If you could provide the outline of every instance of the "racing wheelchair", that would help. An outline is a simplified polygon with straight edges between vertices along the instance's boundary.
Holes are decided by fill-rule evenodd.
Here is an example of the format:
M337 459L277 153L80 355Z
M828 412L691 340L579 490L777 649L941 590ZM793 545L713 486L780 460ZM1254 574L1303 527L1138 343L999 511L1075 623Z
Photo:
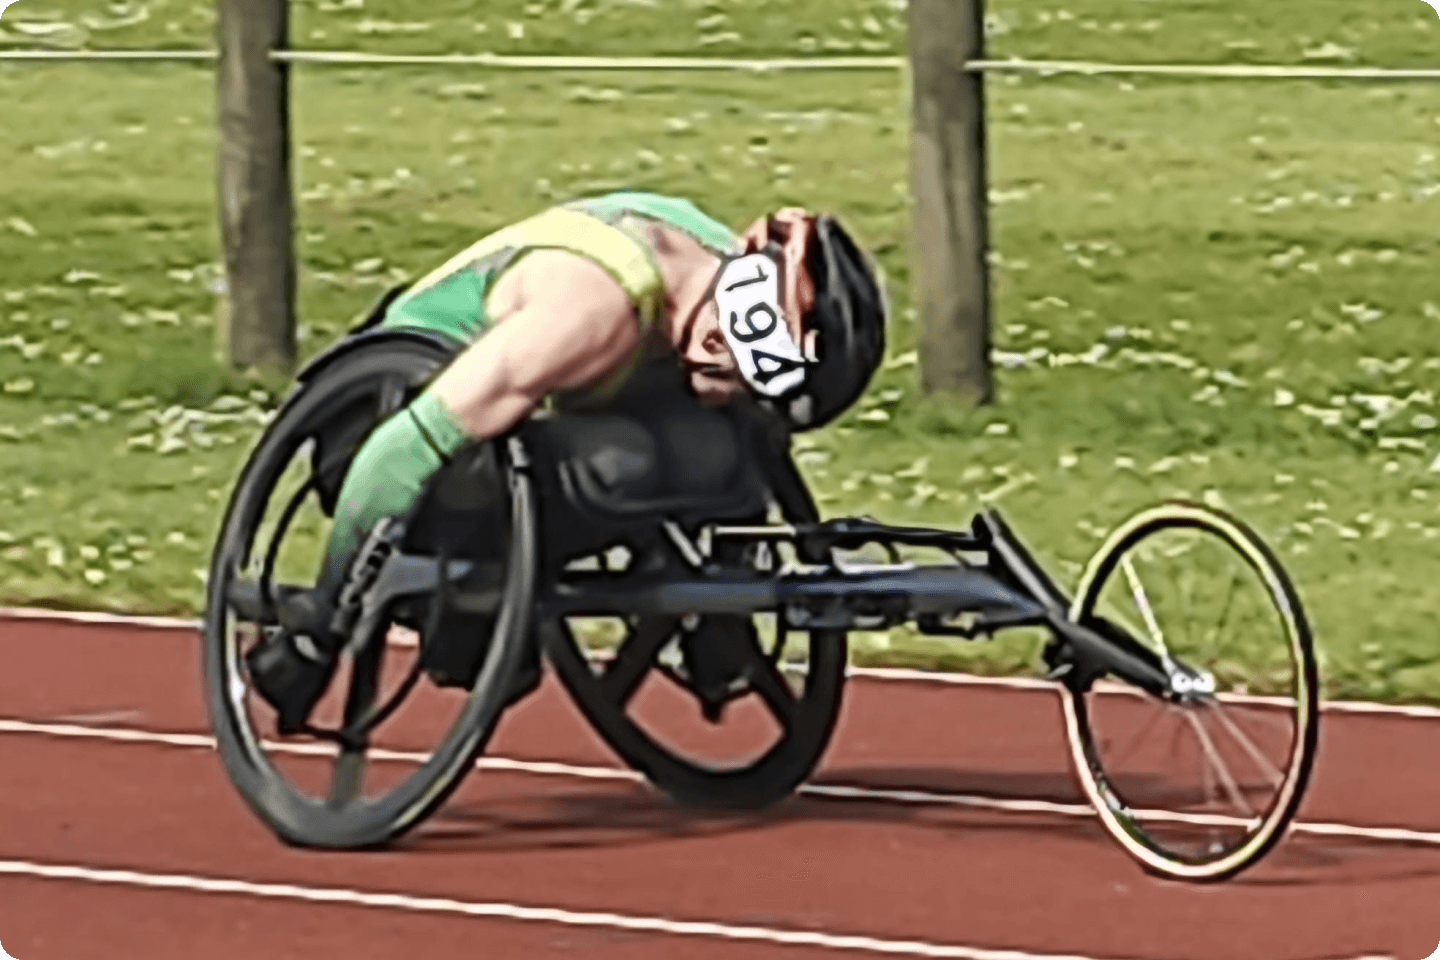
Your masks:
M379 327L390 293L363 322L309 364L267 426L238 478L211 558L204 623L202 678L222 761L247 805L286 843L343 849L384 845L424 821L475 767L505 708L536 686L542 652L584 717L622 760L664 794L689 807L734 810L760 809L790 796L821 761L841 710L850 633L910 624L919 635L983 639L1005 629L1034 629L1043 639L1042 658L1061 701L1075 777L1105 830L1150 873L1197 882L1226 879L1258 861L1280 838L1301 804L1318 738L1318 676L1311 634L1295 588L1267 546L1239 520L1202 505L1170 502L1142 511L1108 535L1070 595L1049 576L996 511L982 513L963 531L888 525L864 517L823 520L790 454L790 436L763 412L740 404L713 410L688 399L672 366L654 362L605 405L544 410L505 437L466 447L432 479L412 514L395 522L361 594L348 599L347 640L332 688L299 737L280 737L249 685L245 655L267 632L299 620L347 465L370 430L411 400L457 351L456 344L421 333ZM696 715L700 730L739 710L761 734L740 758L715 759L700 733L672 735L644 711L647 697ZM1161 773L1169 763L1195 774L1196 782L1178 784ZM1177 572L1177 590L1157 593L1157 576Z

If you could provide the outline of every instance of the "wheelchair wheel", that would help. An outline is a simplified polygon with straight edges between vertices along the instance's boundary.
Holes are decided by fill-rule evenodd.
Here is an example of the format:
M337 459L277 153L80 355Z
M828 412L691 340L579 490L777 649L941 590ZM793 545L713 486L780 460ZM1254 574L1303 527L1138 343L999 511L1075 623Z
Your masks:
M1106 830L1149 872L1192 882L1225 880L1257 862L1279 840L1298 809L1312 768L1318 738L1318 674L1311 633L1298 595L1278 560L1251 529L1221 512L1188 503L1168 503L1140 513L1111 534L1082 576L1071 614L1077 621L1144 646L1172 673L1172 693L1163 698L1122 683L1090 677L1066 678L1065 724L1078 777Z
M386 612L390 622L353 654L343 654L334 680L311 716L312 729L306 737L275 736L273 714L250 688L245 653L275 624L275 603L286 595L286 583L312 584L327 536L335 491L355 449L368 431L415 396L448 358L438 347L392 340L361 347L341 358L293 393L269 425L237 481L211 562L203 636L203 678L210 717L226 771L248 805L282 840L307 847L356 848L383 844L417 825L453 791L473 765L497 723L528 638L538 562L534 497L528 473L515 462L519 451L499 445L506 486L504 563L490 635L474 639L486 645L472 688L443 688L431 683L419 664L433 618L422 612L434 599Z
M841 707L848 653L848 634L843 631L794 632L785 628L778 615L767 613L748 618L736 616L696 618L633 617L601 624L590 618L567 618L543 625L543 639L553 666L585 718L622 760L677 803L698 809L751 810L768 807L788 797L813 772L830 741ZM817 513L797 475L787 482L779 511L789 521L813 520ZM729 683L721 697L703 688L706 653L720 655L719 678ZM767 545L743 545L744 562L758 569L772 569L777 557ZM614 655L597 657L588 647L598 629L608 631Z

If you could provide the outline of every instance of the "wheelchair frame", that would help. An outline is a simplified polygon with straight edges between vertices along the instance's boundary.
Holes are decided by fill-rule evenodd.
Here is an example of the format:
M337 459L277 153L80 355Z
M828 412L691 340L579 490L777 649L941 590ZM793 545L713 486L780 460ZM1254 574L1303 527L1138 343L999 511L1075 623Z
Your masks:
M1051 634L1043 655L1051 674L1068 692L1066 712L1073 750L1077 731L1088 722L1078 701L1099 677L1110 675L1165 701L1183 704L1215 693L1212 676L1144 645L1119 626L1071 601L995 510L980 513L965 531L885 524L866 517L782 523L747 523L704 516L703 502L668 510L627 516L607 533L636 533L651 561L619 569L582 570L554 561L536 530L518 532L529 539L537 568L524 575L533 601L523 621L543 626L569 617L696 618L774 613L785 630L843 632L884 629L911 622L922 635L981 639L1011 628L1042 628ZM488 585L475 585L478 563L395 548L385 553L353 616L346 654L363 658L397 601L428 594L465 613L503 614L504 598ZM243 621L302 630L311 611L289 601L304 589L268 582L271 556L259 581L230 580L220 601ZM452 352L456 345L421 332L374 329L398 289L390 292L358 328L309 363L299 376L300 390L356 350L388 340ZM812 498L789 453L788 437L773 433L750 448L775 500L797 506L785 515L816 516ZM535 510L552 459L527 424L497 442L508 487L524 490L529 510ZM1222 880L1258 859L1280 835L1275 829L1214 869L1178 864L1107 821L1107 827L1148 870L1189 879ZM1308 667L1300 709L1313 715L1315 679L1309 630L1292 587L1282 572L1269 584L1273 598L1281 593ZM340 743L343 754L362 751L372 728L390 714L419 676L418 666L394 701L355 716L339 731L310 731ZM1302 728L1278 823L1289 822L1308 778L1317 736L1314 720ZM789 546L797 560L772 573L740 569L724 555L730 544ZM1239 523L1217 514L1232 545L1249 536L1248 561L1279 571L1278 563ZM953 563L915 564L901 560L899 547L928 548L950 555ZM890 556L887 563L847 563L840 553L878 545ZM1085 786L1103 819L1118 812L1100 809L1114 800ZM1214 518L1181 515L1178 526L1214 527ZM287 523L299 500L286 506ZM1095 762L1075 753L1076 763Z

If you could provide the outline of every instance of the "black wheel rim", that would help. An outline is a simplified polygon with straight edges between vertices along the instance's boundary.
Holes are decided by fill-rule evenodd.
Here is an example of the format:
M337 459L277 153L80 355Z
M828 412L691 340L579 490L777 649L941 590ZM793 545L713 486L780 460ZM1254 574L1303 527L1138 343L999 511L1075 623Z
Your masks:
M749 699L758 699L779 729L769 746L753 747L742 760L716 758L686 749L686 744L640 721L629 708L641 684L659 679L690 698L683 704L698 725L705 709L674 665L658 662L683 622L663 617L625 623L624 637L611 663L599 670L567 621L546 624L545 645L557 673L586 719L625 763L678 803L697 808L742 810L768 807L789 796L814 770L829 743L841 711L848 654L848 635L842 631L817 631L804 634L807 655L801 663L784 663L785 641L792 635L778 614L769 616L769 649L746 650ZM811 520L818 513L787 457L769 464L772 476L778 478L773 514L787 521ZM786 677L804 667L804 679L801 685Z
M367 736L352 737L330 750L335 759L329 788L321 798L296 789L267 754L264 738L247 713L245 674L227 595L236 571L243 568L255 545L256 525L275 482L302 449L317 420L368 395L378 415L398 408L405 400L396 383L421 384L444 360L433 351L404 351L389 345L360 357L350 371L351 381L369 380L361 385L317 386L293 395L262 438L240 478L225 519L211 569L205 625L204 673L211 716L228 773L251 807L285 840L309 846L360 847L386 842L416 825L450 793L468 770L493 729L523 651L535 583L535 503L527 474L509 470L511 500L509 559L501 603L489 649L475 683L453 723L428 758L410 760L414 770L374 800L359 795L370 744ZM354 660L345 699L344 719L350 724L377 709L377 679L384 664L384 644L371 644Z

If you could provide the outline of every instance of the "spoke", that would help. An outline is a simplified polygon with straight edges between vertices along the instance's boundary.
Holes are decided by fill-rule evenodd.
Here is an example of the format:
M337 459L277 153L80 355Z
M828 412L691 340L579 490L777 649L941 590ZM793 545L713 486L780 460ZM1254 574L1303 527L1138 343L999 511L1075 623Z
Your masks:
M1179 757L1182 739L1185 728L1185 724L1177 722L1174 727L1171 739L1168 748L1170 757ZM1183 712L1181 716L1183 720Z
M1162 655L1168 659L1169 655L1164 636L1156 619L1147 594L1128 556L1121 560L1123 570L1130 585L1132 596L1146 623L1147 628L1157 644Z
M1261 772L1269 778L1272 786L1278 787L1283 783L1284 775L1233 720L1222 706L1213 700L1206 700L1231 735L1250 756Z
M1186 711L1184 716L1191 725L1213 770L1217 774L1230 797L1237 807L1242 810L1253 819L1257 816L1244 797L1224 761L1204 727L1192 711Z
M768 631L774 638L771 650L766 654L762 648L760 653L779 669L783 671L784 665L783 655L788 644L790 631L785 628L779 615L769 614L759 614L752 622L768 617L770 630ZM764 632L759 624L755 623L757 637Z
M350 731L368 714L376 699L385 645L383 637L372 637L352 663L350 686L343 713L343 727ZM359 796L365 768L365 752L368 747L369 731L361 731L355 740L342 743L335 765L328 805L338 810L349 805Z
M1219 790L1216 785L1217 779L1202 753L1200 760L1204 794L1204 798L1201 806L1202 810L1215 806L1220 806ZM1218 826L1211 824L1203 835L1209 838L1208 845L1212 852L1217 852L1220 845L1217 839Z
M1282 716L1270 716L1271 710L1264 708L1257 708L1249 711L1247 715L1254 722L1261 722L1269 725L1274 728L1284 730L1287 737L1293 739L1295 727L1294 718L1287 714Z
M654 664L656 656L672 637L679 621L672 617L644 618L628 635L617 650L615 656L600 679L606 698L623 708L630 702L643 679Z
M1232 569L1224 603L1219 621L1210 629L1205 645L1212 655L1218 654L1218 643L1221 630L1227 621L1237 586L1237 573Z
M1183 630L1187 649L1194 628L1192 612L1194 607L1194 590L1195 580L1194 576L1181 576L1181 603L1182 607L1180 620ZM1190 552L1187 548L1186 553Z
M756 648L752 647L750 668L747 672L751 687L759 694L774 717L787 732L792 727L798 712L798 705L792 689L780 670Z
M274 602L274 608L268 607L261 589L261 581L233 576L228 578L224 589L226 601L234 615L240 620L259 625L273 625L279 620L277 607L283 609L290 598L310 592L305 587L291 584L270 584L271 598Z
M332 809L342 809L350 805L358 797L363 779L365 763L364 747L354 748L343 746L336 760L328 804Z
M1121 767L1124 761L1132 755L1141 738L1153 728L1164 713L1167 705L1163 700L1155 700L1152 712L1138 733L1127 743L1125 748L1113 762L1114 767Z
M1202 776L1203 794L1202 809L1211 806L1213 800L1218 800L1217 779L1202 749L1200 760L1200 767Z

